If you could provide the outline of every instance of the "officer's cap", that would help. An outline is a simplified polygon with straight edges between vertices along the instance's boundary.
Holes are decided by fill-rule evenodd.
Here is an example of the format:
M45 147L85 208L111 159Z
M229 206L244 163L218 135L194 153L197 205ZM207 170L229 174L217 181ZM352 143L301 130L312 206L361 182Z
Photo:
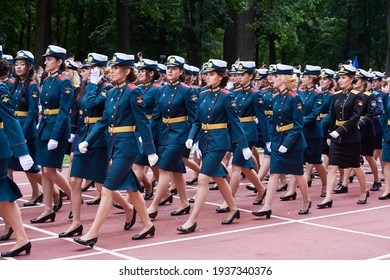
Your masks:
M157 70L161 73L167 74L166 73L166 66L164 64L158 63L158 65L156 66L158 66Z
M109 65L112 66L134 66L134 55L130 55L117 52L119 53L114 53L113 58L109 61Z
M182 57L175 55L170 55L167 59L166 63L165 64L167 67L172 66L170 67L179 66L181 68L183 68L185 63L185 59Z
M237 74L238 65L236 64L232 64L230 71L231 74Z
M143 60L139 61L137 68L138 69L140 70L141 69L156 70L157 72L158 66L158 62L154 60L146 59L141 59Z
M15 58L13 59L15 60L26 60L32 63L34 63L34 56L30 51L20 50L17 53Z
M12 55L4 54L3 53L3 58L7 59L8 63L11 65L13 65L13 62L14 60Z
M200 69L198 67L194 66L192 66L192 71L193 75L197 76L198 74L199 76Z
M3 52L3 48L1 44L0 46L0 59L2 58Z
M264 68L259 68L261 69L257 69L256 73L257 71L257 73L255 77L256 80L259 80L267 77L268 75L268 69Z
M294 71L294 70L293 66L282 64L277 64L275 69L272 74L279 75L293 75Z
M302 73L298 68L294 68L293 71L293 73L297 75L298 78L301 78Z
M86 60L85 67L100 66L107 66L108 58L108 56L96 53L89 53Z
M268 71L268 74L273 74L273 73L276 69L276 64L270 64Z
M319 76L321 73L321 68L320 66L306 65L305 69L303 73L303 75L312 75Z
M203 69L203 73L212 72L212 71L221 72L226 72L227 66L227 62L222 60L216 59L209 59L208 63L207 61L207 66Z
M351 75L355 75L356 71L356 68L350 65L342 65L338 73L339 73L339 76L343 75L347 75L347 74Z
M325 68L321 70L321 75L319 75L323 78L334 78L335 73L334 71L330 69Z
M357 69L356 74L355 72L355 77L358 78L362 78L366 80L370 80L374 77L373 76L372 74L368 72L363 69Z
M65 63L68 69L77 70L79 69L77 68L79 68L77 63L72 60L69 60L69 59L65 61Z
M184 64L183 68L186 74L189 75L193 75L192 68L193 67L187 64Z
M374 76L373 75L373 80L382 80L384 75L384 74L378 71L374 71L372 72Z
M42 57L50 56L65 60L66 58L66 53L67 53L66 49L63 48L58 46L53 45L49 45L47 49L45 54L41 56L44 56Z
M242 61L238 64L237 73L238 74L240 74L245 72L252 73L256 71L256 65L254 61Z
M340 76L339 73L340 72L335 72L333 78L336 80L338 80Z

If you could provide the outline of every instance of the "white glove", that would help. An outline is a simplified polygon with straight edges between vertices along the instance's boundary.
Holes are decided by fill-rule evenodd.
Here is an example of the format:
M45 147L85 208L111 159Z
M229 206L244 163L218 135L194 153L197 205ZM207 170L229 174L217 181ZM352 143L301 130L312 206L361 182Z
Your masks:
M329 135L333 138L337 138L339 135L340 134L336 131L332 131Z
M271 142L266 142L266 147L269 153L270 151L271 153Z
M245 160L249 160L247 159L251 158L252 154L251 148L250 150L247 146L247 148L243 148L242 151L243 156Z
M193 145L193 140L191 139L187 139L185 143L185 145L187 149L191 149Z
M100 75L100 68L98 67L94 67L91 71L90 78L90 82L94 84L98 84L98 83L102 78L104 76Z
M48 150L52 150L56 149L58 145L58 141L54 140L55 139L50 139L47 146L48 146Z
M82 142L78 145L78 146L80 153L85 153L87 152L87 148L89 144L87 143L89 142L84 141Z
M148 159L150 166L154 166L157 162L158 161L158 157L157 154L150 154L149 156L148 154Z
M256 119L254 120L257 125L259 123L258 118L254 118Z
M69 143L73 143L75 138L75 134L71 134L69 139L68 140Z
M33 166L34 162L32 158L29 154L21 156L20 155L19 160L20 164L22 167L24 171L26 171L28 170Z
M140 137L142 136L138 137L139 142L142 144L142 137Z
M331 144L331 139L327 139L326 142L329 147Z
M278 150L280 153L286 153L287 152L287 148L285 146L281 145Z
M202 154L200 149L199 148L199 143L198 141L193 145L193 149L196 153L199 159L200 157L201 159Z

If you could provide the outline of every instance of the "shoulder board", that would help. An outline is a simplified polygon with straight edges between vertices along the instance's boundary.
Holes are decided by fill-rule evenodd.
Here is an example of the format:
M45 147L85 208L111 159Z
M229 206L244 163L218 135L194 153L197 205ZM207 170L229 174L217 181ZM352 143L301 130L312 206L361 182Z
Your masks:
M232 93L231 92L225 89L221 89L220 92L226 94Z
M63 74L59 74L57 77L61 80L63 81L67 79L66 78Z
M296 95L298 94L293 91L288 91L288 94L293 97L298 96Z
M336 93L333 91L329 91L330 94L334 95Z
M236 88L238 89L234 89L233 92L240 91L241 91L241 88Z
M182 82L179 84L187 88L190 88L190 86Z
M159 88L161 85L157 83L153 83L152 86Z
M128 83L130 84L127 84L127 87L133 90L137 87L132 83Z
M36 83L33 79L32 82L31 80L29 84L32 85L36 84Z
M196 85L193 85L192 88L197 89L201 88L200 87Z
M104 81L103 86L110 86L111 84L107 82L105 82Z
M16 81L14 77L11 77L9 80L9 82L14 83Z
M251 88L251 92L257 92L259 91L255 88Z
M363 94L367 96L370 96L372 93L368 91L365 91Z
M318 89L313 90L317 93L321 93L322 92Z
M209 89L206 89L202 91L198 94L203 94L209 92Z
M340 90L336 92L333 94L337 94L342 93L342 90Z
M356 90L351 90L351 93L356 94L358 94L360 92Z

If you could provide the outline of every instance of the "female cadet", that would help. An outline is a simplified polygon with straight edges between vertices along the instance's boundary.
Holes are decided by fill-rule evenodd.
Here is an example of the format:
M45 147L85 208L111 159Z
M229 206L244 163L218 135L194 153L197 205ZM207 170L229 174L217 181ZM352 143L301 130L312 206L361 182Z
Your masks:
M233 220L240 218L240 213L235 204L233 198L231 191L225 177L227 173L221 162L226 152L230 149L229 132L227 128L228 121L231 128L231 132L235 139L246 161L252 156L251 150L248 146L245 135L238 117L236 109L236 104L232 93L224 89L227 78L225 75L227 63L221 60L210 59L204 71L209 89L200 93L197 114L186 143L186 147L190 149L195 141L199 140L199 147L202 153L202 164L198 180L198 184L194 209L185 223L180 227L176 229L183 233L190 233L194 231L197 225L197 219L205 203L207 196L209 179L212 177L217 184L228 206L232 212L227 219L223 220L221 224L231 224Z
M112 205L113 191L118 190L126 190L135 208L143 222L144 226L140 233L133 236L133 240L143 239L149 235L154 237L155 229L149 218L144 200L138 190L140 185L132 169L132 165L135 157L141 153L142 148L148 157L151 167L155 164L158 158L155 152L152 135L149 123L144 110L144 100L141 92L135 90L135 85L130 82L135 80L134 67L134 56L121 53L115 53L110 63L111 67L111 81L116 84L115 88L109 91L105 100L105 106L102 119L98 120L85 139L78 145L80 153L87 153L87 148L92 147L108 129L108 158L112 160L111 166L108 172L103 185L101 201L93 223L88 232L80 238L75 238L74 241L79 244L86 246L93 247L98 239L98 233ZM142 147L135 133L136 128L142 138Z
M297 214L308 214L311 204L307 191L308 190L307 181L303 169L303 156L306 145L305 139L303 133L303 116L302 109L303 107L301 97L291 90L297 86L297 78L293 73L293 67L288 65L277 64L274 73L274 87L278 92L274 95L272 128L273 134L271 142L271 155L270 176L267 188L267 192L264 205L261 210L252 212L252 214L260 217L265 215L268 220L272 213L272 201L278 186L279 174L290 174L294 176L302 194L303 200L302 207Z
M159 79L160 76L157 70L158 62L148 59L142 59L139 63L137 68L138 70L138 79L141 84L138 86L141 90L144 98L145 106L145 112L148 120L151 120L154 107L157 102L159 96L159 92L160 86L153 82ZM152 166L151 168L153 172L155 181L152 182L146 175L145 173L150 165L148 161L147 156L143 153L135 158L133 169L139 181L141 181L145 187L145 192L144 199L147 200L151 199L153 196L154 186L156 181L158 181L158 166ZM152 131L154 140L156 146L158 135L158 131Z
M390 78L387 79L383 84L381 92L385 94L383 99L384 111L385 116L387 121L383 135L383 148L382 155L383 171L385 179L385 188L382 194L377 198L380 200L385 200L390 199L390 103L388 100L388 94L390 90Z
M302 86L302 91L297 91L302 100L303 110L302 109L304 123L303 132L307 146L306 146L303 159L306 164L305 175L308 180L308 184L311 185L311 175L313 167L314 166L318 172L319 176L321 179L322 188L321 193L326 192L326 170L321 158L321 146L323 134L320 122L320 114L323 101L323 93L318 89L316 87L320 78L321 70L319 66L306 65L305 69L301 78ZM290 183L288 192L280 198L283 201L296 197L296 191L297 185L294 183Z
M38 217L30 220L31 223L42 223L48 220L55 221L55 209L53 209L52 198L54 184L58 185L66 194L71 199L70 186L64 175L56 169L61 168L70 135L70 112L73 96L73 88L70 80L65 77L62 73L65 68L66 49L53 45L49 45L46 52L43 56L45 57L45 70L50 74L43 83L42 89L40 97L42 108L42 116L38 128L37 164L41 165L42 171L43 201L45 205L44 210Z
M238 78L241 88L234 91L235 99L240 122L244 131L246 139L251 150L258 139L256 119L261 128L261 132L263 140L266 144L267 149L270 149L270 141L267 118L264 112L263 100L258 90L252 86L252 81L254 80L256 71L255 62L251 61L241 61L238 66L237 72L239 77ZM233 197L238 189L242 171L249 181L253 183L257 191L257 197L253 204L256 205L260 205L264 197L266 189L262 184L254 170L254 164L252 159L246 160L243 156L238 141L233 138L235 142L233 153L231 178L230 181ZM223 202L222 206L216 209L218 213L230 211Z
M33 166L34 162L28 152L24 134L18 121L14 115L14 109L9 97L9 91L5 84L0 81L0 140L2 144L0 147L0 170L1 174L0 187L0 214L7 222L10 226L11 233L14 231L16 235L16 243L9 252L1 253L1 257L14 257L25 251L28 255L31 250L31 245L24 229L20 211L16 202L22 195L18 187L7 175L7 170L8 162L12 155L18 158L23 170L28 170ZM0 80L7 76L10 70L9 63L4 59L0 59Z
M35 161L36 149L37 132L36 123L38 112L39 89L38 84L33 81L34 70L33 66L34 60L34 56L30 51L19 50L14 60L15 78L15 82L10 91L10 95L15 107L15 111L14 113L22 127L29 151L30 154ZM32 194L30 200L22 205L27 206L35 206L38 202L42 202L43 196L40 192L38 184L42 184L42 175L38 166L35 163L30 170L26 171L26 174L32 188ZM12 180L12 171L22 171L22 169L17 158L12 158L8 166L9 170L8 174Z
M329 153L329 159L326 196L322 202L316 205L321 209L328 207L332 207L333 202L332 198L333 188L336 178L338 167L343 168L352 168L358 178L360 184L361 190L360 198L357 203L360 204L365 204L368 196L364 171L360 166L361 136L357 124L361 115L363 106L363 101L361 96L358 91L352 89L356 68L349 65L342 65L338 73L339 77L338 83L339 83L341 90L336 93L333 98L333 107L329 125L330 137L327 141L330 146Z
M152 121L152 129L159 129L159 155L160 159L158 163L159 169L159 180L155 197L148 209L149 217L154 218L159 214L157 210L161 200L168 191L170 176L170 172L172 175L173 182L177 189L181 202L179 208L170 214L174 216L188 214L190 210L190 206L187 197L185 186L184 174L186 171L182 157L186 151L185 141L187 140L191 125L194 120L197 101L197 94L192 88L179 81L183 73L184 58L174 55L168 57L166 64L167 68L166 72L168 83L161 89L159 102L156 106ZM173 198L172 194L162 202L172 202Z

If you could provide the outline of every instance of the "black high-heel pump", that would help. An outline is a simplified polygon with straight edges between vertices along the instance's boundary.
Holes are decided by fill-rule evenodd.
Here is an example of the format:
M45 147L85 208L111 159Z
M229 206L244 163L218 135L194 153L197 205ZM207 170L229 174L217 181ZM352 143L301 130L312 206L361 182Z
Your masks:
M197 223L194 223L193 225L187 228L185 228L181 227L177 228L177 230L185 234L191 233L194 232L197 226Z
M172 193L169 197L159 203L159 207L160 206L164 205L169 202L170 203L174 202L173 201L173 196Z
M136 220L136 210L137 209L133 208L133 213L132 218L130 222L126 222L124 226L124 230L126 230L126 231L130 229L131 229L131 227L135 224Z
M270 210L262 211L252 211L252 214L255 216L259 217L266 216L266 219L270 219L272 212L271 208Z
M333 204L333 200L330 200L330 201L323 203L317 204L317 208L319 209L323 209L327 207L331 208Z
M295 192L291 195L285 195L280 197L280 200L283 201L287 201L291 199L294 200L296 199L297 193Z
M221 222L221 224L225 225L227 224L231 224L234 220L235 219L240 219L240 211L237 209L236 211L230 219L226 219Z
M256 205L261 205L266 195L266 190L265 190L261 199L255 199L255 201L251 204Z
M71 237L77 234L78 235L82 235L83 227L84 226L80 225L78 227L73 230L67 232L63 232L59 234L59 238L62 238Z
M92 248L96 243L98 239L98 237L94 237L96 238L92 238L88 240L83 240L79 238L74 238L74 241L79 244L85 246Z
M23 203L23 206L28 207L32 206L36 206L38 202L39 203L42 203L43 199L43 193L40 193L40 194L37 198L32 201L30 201Z
M183 209L179 210L174 210L176 211L171 212L171 216L177 216L187 214L189 214L191 207L189 204L188 206Z
M1 257L13 257L17 256L21 253L25 251L27 256L29 253L30 255L31 247L32 247L31 242L29 242L27 243L21 247L12 251L7 252L5 253L1 253Z
M59 211L62 207L63 203L63 200L64 192L60 190L59 193L59 203L56 205L54 205L53 210L55 212Z
M8 230L7 234L0 236L0 241L4 241L9 240L13 232L13 229L11 228L9 228L9 232Z
M137 234L133 236L132 235L132 240L140 240L145 239L149 234L152 238L153 237L155 233L155 229L154 224L150 229L145 232L141 234Z
M357 202L357 204L366 204L367 200L367 199L369 196L369 190L368 192L367 190L365 199L359 199Z
M309 212L309 210L311 207L312 202L310 200L308 206L306 209L300 209L298 213L298 214L302 215L310 213Z
M47 220L51 220L49 221L53 222L55 221L56 213L54 212L51 213L43 217L39 218L35 218L30 220L31 223L43 223L47 221Z

